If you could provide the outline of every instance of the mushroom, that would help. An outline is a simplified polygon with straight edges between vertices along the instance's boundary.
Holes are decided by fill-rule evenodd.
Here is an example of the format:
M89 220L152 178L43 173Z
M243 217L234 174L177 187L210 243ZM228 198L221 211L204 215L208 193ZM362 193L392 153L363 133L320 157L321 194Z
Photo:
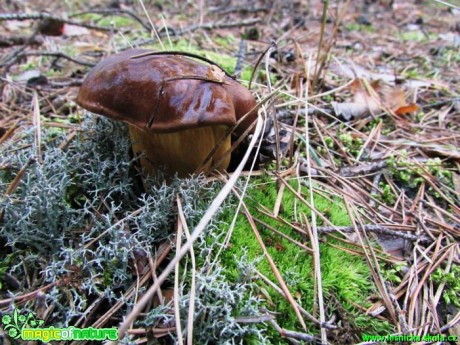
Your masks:
M216 170L223 171L228 167L231 155L224 155L231 146L231 138L227 133L229 129L239 123L232 133L237 137L245 133L257 117L257 104L251 92L209 61L207 64L188 57L193 54L169 52L156 53L152 51L140 49L134 49L113 55L97 64L89 73L81 86L76 103L89 111L128 123L134 154L145 153L141 158L141 165L146 173L152 173L158 169L164 169L167 176L171 176L177 173L181 178L198 171L207 173L214 164L221 161Z

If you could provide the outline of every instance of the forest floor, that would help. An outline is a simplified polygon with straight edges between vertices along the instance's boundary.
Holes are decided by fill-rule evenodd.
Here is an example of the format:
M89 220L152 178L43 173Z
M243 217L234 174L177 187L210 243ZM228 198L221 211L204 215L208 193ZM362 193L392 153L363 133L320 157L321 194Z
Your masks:
M0 5L0 252L0 308L3 324L0 328L0 340L13 344L26 320L14 319L13 306L37 320L43 320L47 326L118 327L125 343L169 344L173 342L216 343L381 343L391 339L372 339L365 335L396 336L399 341L429 343L428 335L441 335L454 344L460 328L460 1L448 1L167 1L102 1L54 2L9 0ZM249 88L260 102L260 117L265 119L253 170L248 162L243 172L215 175L197 181L205 190L195 190L196 179L152 188L153 194L168 200L163 203L152 200L133 170L137 164L121 138L127 138L126 129L90 120L74 100L88 71L105 57L131 48L189 51L217 62ZM174 269L174 254L181 245L172 234L204 229L206 216L215 214L212 226L234 233L224 240L209 229L193 252ZM149 243L144 229L158 223L171 230ZM195 299L195 324L187 323L187 316ZM116 243L103 237L114 228L118 232ZM223 242L223 251L208 244L212 238ZM223 195L223 211L212 201ZM161 210L152 215L142 211L150 206ZM250 184L233 184L232 175ZM140 304L142 294L151 296L144 306ZM237 206L241 214L232 225Z

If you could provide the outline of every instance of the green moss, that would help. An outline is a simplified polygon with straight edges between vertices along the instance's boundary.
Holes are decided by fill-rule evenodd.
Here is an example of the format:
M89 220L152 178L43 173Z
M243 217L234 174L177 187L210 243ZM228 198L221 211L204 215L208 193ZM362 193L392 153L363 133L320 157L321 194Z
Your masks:
M372 33L376 31L375 27L371 25L367 25L352 22L345 24L345 26L346 30L351 31L367 32Z
M115 28L131 27L136 24L140 25L138 22L127 16L109 15L102 15L93 13L89 13L83 15L79 17L82 21L92 22L100 26L109 27L113 24Z
M460 266L453 264L449 272L445 272L445 269L437 268L435 272L430 276L430 281L434 282L437 285L444 283L445 284L444 289L442 296L444 302L448 305L453 305L460 308Z
M393 192L390 185L387 184L383 182L379 182L379 189L381 189L377 192L373 192L372 195L381 201L388 205L393 205L395 201L396 197Z
M227 36L218 36L214 38L214 42L219 45L225 48L230 47L236 43L236 38L231 34Z
M422 31L418 30L413 30L415 31L405 31L400 33L399 35L399 39L403 41L404 41L427 42L431 40L437 39L435 35L428 35L430 36L425 35Z
M313 310L314 292L314 272L312 255L297 245L271 231L268 227L273 227L287 236L311 248L308 236L299 233L290 226L263 214L260 209L272 211L276 201L279 189L274 181L267 177L254 179L247 194L246 202L252 216L269 226L265 226L256 220L256 224L269 254L277 266L295 299L307 310ZM324 242L320 244L323 290L327 305L336 299L347 312L357 316L360 312L356 311L353 304L366 305L366 299L374 290L369 268L362 257L352 255L331 245L338 244L336 240L323 238ZM235 257L245 256L248 262L255 262L255 268L278 286L276 278L272 271L268 262L263 256L263 252L245 216L238 215L229 248L223 252L221 259L229 280L238 281L241 274L235 263ZM300 326L291 305L275 289L259 280L258 287L266 300L267 309L277 312L277 320L283 328L297 330ZM315 193L314 198L315 208L322 213L334 224L340 226L350 225L350 221L343 201L335 197L327 198ZM311 210L286 188L283 194L279 217L287 222L299 224L304 222L303 217L311 218ZM356 326L362 331L374 331L381 328L388 331L390 326L368 316L362 316ZM303 198L309 201L309 191L304 180L292 180L289 183L295 190L299 190ZM231 224L233 217L233 209L231 208L223 213L221 220L224 224ZM268 330L275 343L281 341L276 331ZM317 333L317 326L308 323L308 332ZM322 225L322 221L318 217L318 225Z

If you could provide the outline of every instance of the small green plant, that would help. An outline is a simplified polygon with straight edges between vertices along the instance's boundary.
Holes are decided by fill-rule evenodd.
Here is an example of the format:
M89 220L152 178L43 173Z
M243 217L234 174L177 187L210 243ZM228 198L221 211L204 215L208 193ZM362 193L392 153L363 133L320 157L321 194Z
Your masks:
M444 301L447 305L453 305L460 308L460 266L455 264L451 266L450 272L445 272L445 270L441 268L437 268L430 277L431 281L437 284L446 283L443 291L442 297Z
M393 192L390 185L386 183L382 182L379 182L379 192L374 192L371 194L379 200L388 205L393 205L395 201L396 197Z
M333 138L332 138L328 136L324 137L325 142L328 148L332 149L334 146L334 142Z
M437 39L435 35L427 35L423 32L420 30L414 30L412 31L405 31L400 33L399 35L399 39L403 41L404 41L427 42L431 40Z
M407 151L402 151L398 159L394 156L387 158L387 162L391 176L404 185L410 188L418 188L425 179L421 176L426 176L424 169L440 181L450 187L453 187L452 172L446 169L439 157L427 160L423 165L424 170L418 165L410 161L407 156Z
M348 132L341 132L338 137L341 142L342 142L345 152L348 152L355 157L357 157L363 146L363 142L362 138L358 137L354 137Z
M381 270L385 279L386 280L395 284L400 284L402 281L403 274L405 265L401 264L397 265L382 265Z
M365 32L373 33L376 31L375 26L362 24L351 22L346 24L345 25L346 30L350 31L354 31Z

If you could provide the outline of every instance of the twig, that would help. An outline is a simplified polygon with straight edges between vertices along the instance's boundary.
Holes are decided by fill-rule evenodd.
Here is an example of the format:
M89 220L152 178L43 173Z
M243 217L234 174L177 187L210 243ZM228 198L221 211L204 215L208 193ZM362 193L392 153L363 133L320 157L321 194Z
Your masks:
M57 51L52 51L48 52L44 51L30 51L32 52L27 52L22 54L22 56L52 56L57 58L58 59L62 58L81 65L92 67L95 65L94 63L87 61L80 60L72 57L64 53Z
M326 318L324 304L323 287L321 267L321 258L317 225L316 211L311 213L312 233L312 239L311 244L314 251L313 257L314 261L314 272L316 279L318 297L317 300L319 309L321 325L326 322ZM308 101L310 77L309 79L310 72L308 66L310 66L311 58L311 54L310 56L308 65L304 67L307 71L307 80L305 90L305 94L303 98L305 110L305 131L306 151L306 156L308 176L308 181L310 202L313 211L314 207L313 185L311 175L312 175L311 164L311 148L309 132L309 121L308 110L309 106ZM327 344L327 333L325 329L321 327L321 339L322 343ZM308 225L308 220L305 216L305 219ZM287 184L283 181L287 185Z
M431 243L433 241L427 236L421 236L421 237L404 232L400 231L392 230L385 226L381 225L374 225L371 224L362 226L357 224L357 229L363 231L369 232L373 232L398 237L408 240L416 241L417 240L427 243ZM319 233L331 233L335 232L350 233L354 233L356 229L352 226L337 226L333 227L327 226L317 228Z
M68 24L73 25L84 27L90 29L102 31L110 31L112 28L98 26L75 21L52 15L48 13L41 12L39 13L8 13L0 14L0 21L17 20L21 21L26 20L41 20L48 19Z
M43 40L41 37L33 36L35 37L23 36L9 36L1 35L0 38L0 47L8 47L16 45L39 45L43 44Z
M368 164L361 164L357 166L348 166L344 167L339 170L339 174L344 177L349 177L361 175L367 175L375 173L380 171L385 168L386 168L387 164L386 161L375 161L377 162L372 162Z
M0 65L0 67L4 67L7 69L14 64L20 59L24 57L31 56L49 56L56 57L57 60L61 58L66 59L77 64L92 67L96 64L94 63L77 59L70 56L61 52L55 51L50 52L48 51L30 51L28 52L20 52L15 54L8 59L10 61L3 61Z
M178 32L179 35L186 33L191 32L198 30L204 30L223 29L237 27L249 26L254 25L260 22L262 20L259 18L250 18L250 19L234 22L221 22L217 23L213 22L209 23L205 23L201 25L192 25Z
M306 333L302 333L285 329L280 327L274 320L269 320L269 321L272 325L280 334L283 338L289 338L296 339L304 341L311 342L315 341L315 337L311 335Z
M272 118L273 123L274 127L276 148L276 171L280 171L281 167L281 163L280 140L280 131L278 122L276 116L276 109L273 102L269 107L269 113ZM270 78L269 66L270 56L271 52L277 49L275 41L270 46L269 50L265 53L265 68L266 80L267 88L270 94L273 92L272 89Z
M35 128L34 143L36 154L37 159L40 164L42 164L43 160L41 152L41 119L41 115L37 92L35 90L33 93L33 124Z

